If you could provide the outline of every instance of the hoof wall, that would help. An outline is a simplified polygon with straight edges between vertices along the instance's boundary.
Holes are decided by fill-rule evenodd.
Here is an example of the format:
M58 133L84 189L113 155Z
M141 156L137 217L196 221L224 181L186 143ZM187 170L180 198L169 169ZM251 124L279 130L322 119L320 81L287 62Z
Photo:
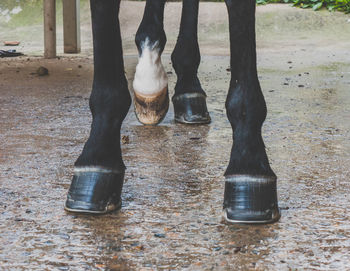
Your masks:
M250 211L242 212L237 212L237 210L229 209L231 208L227 208L225 209L224 210L223 216L224 222L225 222L229 224L268 224L276 222L280 219L280 214L278 208L272 212L265 213L261 212L248 212Z
M275 222L279 220L280 216L277 199L276 178L267 176L232 175L234 176L227 176L225 183L224 208L223 218L225 222L232 224L238 223L239 224L266 224Z
M73 177L71 185L69 189L65 206L65 210L76 213L99 214L104 214L119 209L121 206L121 194L124 177L124 172L117 173L113 171L106 170L102 171L86 171L82 170L76 171Z
M169 107L169 101L168 88L166 87L159 94L155 95L148 95L148 96L140 94L134 91L134 104L135 112L136 116L140 123L147 125L156 125L160 123L165 117Z
M175 121L180 123L189 124L207 124L211 122L211 119L208 112L206 102L206 95L199 93L184 93L186 94L175 95L172 99L174 105L175 117Z

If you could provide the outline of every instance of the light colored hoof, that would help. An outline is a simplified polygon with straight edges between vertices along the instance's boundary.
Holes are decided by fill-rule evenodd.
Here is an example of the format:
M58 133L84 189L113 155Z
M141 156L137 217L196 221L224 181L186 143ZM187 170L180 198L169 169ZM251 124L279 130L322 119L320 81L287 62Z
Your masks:
M168 110L169 106L169 102L168 87L166 86L161 92L153 95L147 95L138 93L134 90L134 101L135 113L137 118L142 124L147 125L156 125L160 123L164 118Z

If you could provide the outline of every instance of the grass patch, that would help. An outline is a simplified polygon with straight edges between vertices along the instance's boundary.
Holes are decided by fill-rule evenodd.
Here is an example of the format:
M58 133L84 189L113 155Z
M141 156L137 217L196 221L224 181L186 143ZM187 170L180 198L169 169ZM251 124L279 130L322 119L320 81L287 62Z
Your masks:
M334 10L341 11L346 13L350 13L350 0L256 0L257 4L279 3L290 3L294 5L292 6L297 6L303 8L311 8L314 10L318 10L322 8L326 8L330 11L336 11Z
M293 5L293 6L297 6L303 8L311 8L314 10L318 10L322 8L326 8L330 11L341 11L346 13L350 13L350 0L256 0L257 5L262 5L272 3L289 3ZM200 1L207 2L224 2L224 0L202 0Z

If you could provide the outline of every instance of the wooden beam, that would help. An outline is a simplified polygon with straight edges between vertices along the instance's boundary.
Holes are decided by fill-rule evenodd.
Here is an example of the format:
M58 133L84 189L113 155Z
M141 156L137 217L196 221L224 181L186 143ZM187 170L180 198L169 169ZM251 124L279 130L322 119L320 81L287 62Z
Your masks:
M44 0L44 57L47 58L55 58L56 56L56 0Z
M81 51L80 32L80 0L63 0L63 21L64 43L64 53L78 53Z

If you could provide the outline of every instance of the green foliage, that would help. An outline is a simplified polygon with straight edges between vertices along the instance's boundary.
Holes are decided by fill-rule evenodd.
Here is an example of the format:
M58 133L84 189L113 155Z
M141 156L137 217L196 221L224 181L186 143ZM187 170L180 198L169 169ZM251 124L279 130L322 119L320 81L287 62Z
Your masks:
M346 13L350 13L350 0L256 0L257 4L278 3L291 3L294 5L292 6L297 6L303 8L311 8L314 10L318 10L322 8L322 7L326 8L330 11L336 11L334 10L342 11Z
M0 9L4 10L7 9L11 10L12 9L19 6L21 7L26 6L36 6L40 4L42 5L42 0L1 0L0 3Z

